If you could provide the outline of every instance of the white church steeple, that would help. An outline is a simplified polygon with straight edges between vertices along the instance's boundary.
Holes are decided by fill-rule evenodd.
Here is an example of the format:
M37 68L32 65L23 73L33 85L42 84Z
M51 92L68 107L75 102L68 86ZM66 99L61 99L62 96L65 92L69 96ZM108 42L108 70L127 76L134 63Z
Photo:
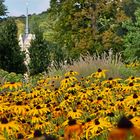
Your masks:
M34 34L30 34L29 31L29 18L28 14L29 14L28 8L29 8L28 0L27 0L26 5L26 18L25 29L24 33L19 36L19 44L21 48L21 52L22 50L25 54L25 56L24 63L27 69L27 72L24 74L28 77L30 74L29 66L30 60L30 54L28 49L29 49L31 45L31 41L35 39L35 35Z
M28 0L26 3L26 21L25 30L25 34L28 35L29 33L29 25L28 12Z

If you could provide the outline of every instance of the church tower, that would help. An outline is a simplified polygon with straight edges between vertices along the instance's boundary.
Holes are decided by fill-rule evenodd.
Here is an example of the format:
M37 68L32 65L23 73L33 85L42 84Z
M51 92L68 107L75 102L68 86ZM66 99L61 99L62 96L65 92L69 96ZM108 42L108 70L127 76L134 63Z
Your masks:
M28 1L26 4L26 21L25 30L25 34L28 35L29 33L29 24L28 11Z
M25 32L22 34L20 34L19 39L19 44L21 48L22 49L20 50L25 52L25 56L24 63L27 69L27 71L26 75L30 76L28 75L30 75L29 66L28 66L30 62L30 57L29 50L28 50L31 45L31 41L35 39L35 35L30 33L29 32L29 23L28 8L28 1L26 4L26 17L25 28Z

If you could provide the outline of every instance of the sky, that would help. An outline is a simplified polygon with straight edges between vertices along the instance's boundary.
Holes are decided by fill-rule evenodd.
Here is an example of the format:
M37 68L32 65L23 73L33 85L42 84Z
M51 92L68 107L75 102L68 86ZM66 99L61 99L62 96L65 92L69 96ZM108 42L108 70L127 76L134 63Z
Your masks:
M49 8L49 4L50 0L6 0L5 1L4 5L5 4L7 8L9 13L8 12L8 16L17 16L26 15L26 5L27 1L28 1L28 5L29 9L28 7L29 14L37 13L36 14L43 12L41 11L45 11Z

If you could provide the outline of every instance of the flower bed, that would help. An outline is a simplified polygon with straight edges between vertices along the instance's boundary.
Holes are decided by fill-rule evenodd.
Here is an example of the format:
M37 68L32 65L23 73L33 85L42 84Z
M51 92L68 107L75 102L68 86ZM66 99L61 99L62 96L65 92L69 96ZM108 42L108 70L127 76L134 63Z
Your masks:
M131 116L131 120L136 127L140 128L140 87L140 77L130 77L127 79L115 78L109 77L111 78L106 79L106 70L98 69L98 71L86 77L79 77L77 72L70 71L66 73L61 77L57 76L51 77L45 77L37 81L37 82L34 86L30 83L19 83L21 82L4 83L0 88L0 139L12 139L33 138L35 130L41 130L42 133L50 134L54 135L60 139L63 139L64 133L65 128L69 126L69 120L72 119L76 120L76 124L82 125L82 132L80 135L80 139L107 139L108 135L108 132L112 130L116 124L120 116L124 115L130 118ZM77 137L76 135L73 137Z

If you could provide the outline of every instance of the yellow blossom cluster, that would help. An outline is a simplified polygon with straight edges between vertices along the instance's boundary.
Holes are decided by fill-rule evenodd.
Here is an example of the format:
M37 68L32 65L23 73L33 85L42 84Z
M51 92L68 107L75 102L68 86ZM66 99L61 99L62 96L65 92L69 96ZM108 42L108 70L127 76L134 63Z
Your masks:
M69 71L62 77L54 76L56 77L45 77L38 81L33 85L30 83L4 83L0 88L0 140L4 140L29 139L34 137L34 130L41 130L41 133L52 134L62 140L64 139L64 130L69 124L69 119L71 118L76 120L77 124L81 124L83 129L82 133L79 137L82 139L86 139L88 140L96 138L100 138L106 140L108 132L115 126L120 116L124 115L130 118L133 123L136 127L140 128L140 77L132 77L132 76L127 79L115 78L110 77L109 79L106 79L106 70L98 69L98 71L86 77L80 77L77 72Z

